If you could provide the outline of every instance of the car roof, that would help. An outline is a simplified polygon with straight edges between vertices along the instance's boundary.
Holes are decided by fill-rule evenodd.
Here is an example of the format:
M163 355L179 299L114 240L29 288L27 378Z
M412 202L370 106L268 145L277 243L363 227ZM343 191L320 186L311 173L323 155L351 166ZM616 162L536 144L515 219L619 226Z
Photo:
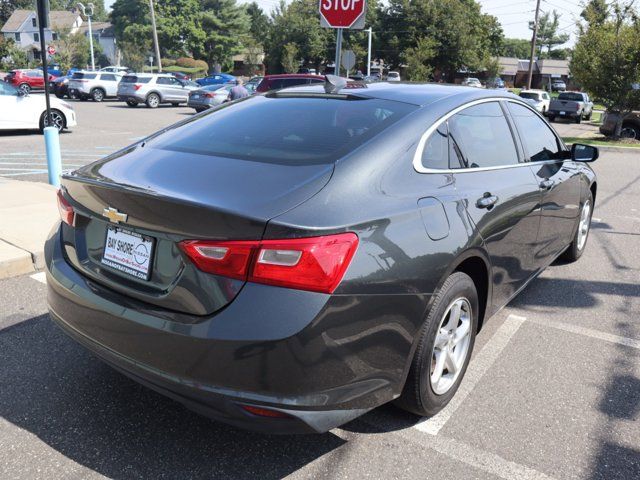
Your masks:
M264 79L270 80L270 79L293 78L305 78L320 79L324 79L325 77L321 75L313 74L275 74L273 75L266 75L265 74Z
M519 92L521 93L527 92L536 93L546 93L546 91L539 89L524 89Z
M457 85L430 83L384 82L379 82L368 84L364 84L360 87L352 85L337 92L338 95L351 95L366 98L375 98L412 104L419 106L424 106L445 98L458 97L461 103L478 99L499 97L521 99L508 91L496 90L487 90ZM319 94L326 94L323 85L312 85L310 86L299 86L287 88L279 91L280 94L296 93Z

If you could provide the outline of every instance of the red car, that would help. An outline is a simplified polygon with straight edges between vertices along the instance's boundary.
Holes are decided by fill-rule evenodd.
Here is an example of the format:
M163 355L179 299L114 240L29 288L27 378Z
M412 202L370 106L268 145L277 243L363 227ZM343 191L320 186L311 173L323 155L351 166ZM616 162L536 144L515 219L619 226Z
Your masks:
M262 92L300 85L304 85L324 83L326 78L323 76L311 74L280 74L278 75L266 75L262 80L256 89L256 92Z
M23 70L13 70L9 72L5 78L5 81L11 84L22 91L27 94L32 90L44 90L44 76L42 70L34 69ZM53 75L49 74L49 80L51 81L55 78Z

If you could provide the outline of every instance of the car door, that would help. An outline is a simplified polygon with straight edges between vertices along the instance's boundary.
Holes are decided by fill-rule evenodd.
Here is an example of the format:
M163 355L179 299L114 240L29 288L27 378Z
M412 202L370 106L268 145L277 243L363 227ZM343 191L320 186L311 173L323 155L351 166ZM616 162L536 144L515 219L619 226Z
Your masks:
M42 71L38 70L28 71L27 76L31 79L29 80L30 86L34 89L40 89L44 88L44 76Z
M100 76L101 83L105 90L107 97L113 97L117 95L117 78L115 74L111 73L102 73Z
M541 221L535 249L536 260L540 267L548 265L568 246L571 241L580 211L580 201L581 190L579 166L568 159L562 143L555 133L537 113L523 104L509 101L508 108L522 141L523 149L540 189L542 200L540 211Z
M20 98L17 94L17 90L4 82L0 82L0 129L8 129L15 128L22 123L19 116L24 114L23 109L18 109L18 102Z
M450 139L454 143L456 156L453 163L453 181L458 197L462 199L471 222L482 238L492 264L493 305L502 306L514 295L537 270L533 250L540 223L539 210L541 195L538 184L524 160L520 145L512 125L508 120L503 110L505 106L499 101L491 100L467 107L451 116L448 121Z

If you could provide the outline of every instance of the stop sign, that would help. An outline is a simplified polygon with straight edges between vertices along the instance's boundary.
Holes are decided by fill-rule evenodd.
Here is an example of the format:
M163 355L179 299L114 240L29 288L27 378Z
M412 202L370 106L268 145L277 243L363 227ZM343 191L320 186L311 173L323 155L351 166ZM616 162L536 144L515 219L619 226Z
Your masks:
M47 51L49 55L54 55L56 52L55 46L51 45L47 47Z
M366 4L366 0L320 0L319 10L321 15L330 27L335 28L348 28L352 26L360 16L364 14Z

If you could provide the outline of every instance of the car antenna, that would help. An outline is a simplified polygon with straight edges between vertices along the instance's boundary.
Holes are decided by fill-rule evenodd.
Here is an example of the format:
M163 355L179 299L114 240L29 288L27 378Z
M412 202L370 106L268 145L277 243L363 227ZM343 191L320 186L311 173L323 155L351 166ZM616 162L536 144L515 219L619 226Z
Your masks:
M335 75L329 75L329 74L325 76L324 90L327 94L331 94L339 92L343 88L347 85L347 81L343 78Z

